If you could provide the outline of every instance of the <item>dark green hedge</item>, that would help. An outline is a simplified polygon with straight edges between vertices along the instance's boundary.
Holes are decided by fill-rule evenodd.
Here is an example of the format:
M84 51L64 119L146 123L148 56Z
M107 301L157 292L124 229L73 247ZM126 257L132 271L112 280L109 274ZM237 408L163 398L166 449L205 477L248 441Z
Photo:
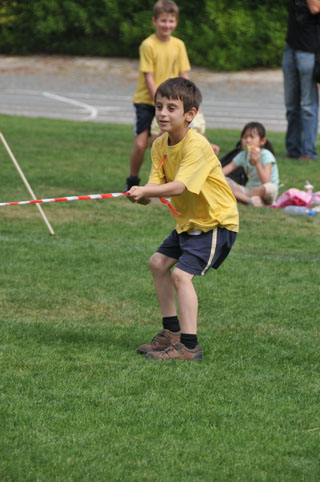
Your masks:
M121 56L134 58L138 56L138 47L141 41L152 32L151 13L154 1L146 0L88 0L0 0L0 53L15 54L48 53L99 56ZM287 12L287 0L253 0L198 0L194 2L187 0L179 0L178 4L180 8L180 21L175 34L185 41L192 64L206 67L216 70L234 70L257 67L274 67L279 66L285 39Z

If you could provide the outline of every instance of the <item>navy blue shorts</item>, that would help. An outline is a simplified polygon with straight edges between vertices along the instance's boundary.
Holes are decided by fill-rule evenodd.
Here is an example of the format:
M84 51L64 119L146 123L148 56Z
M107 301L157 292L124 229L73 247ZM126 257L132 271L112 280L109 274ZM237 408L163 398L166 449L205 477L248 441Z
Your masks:
M217 227L208 232L203 232L197 235L191 235L185 232L178 234L175 229L163 242L157 251L166 256L178 260L177 265L178 268L193 275L205 275L210 268L218 269L228 255L235 240L237 233L227 230L229 229Z
M150 132L152 121L155 115L155 107L151 105L142 103L134 103L134 109L136 117L134 127L134 135L136 136L148 129L150 135Z

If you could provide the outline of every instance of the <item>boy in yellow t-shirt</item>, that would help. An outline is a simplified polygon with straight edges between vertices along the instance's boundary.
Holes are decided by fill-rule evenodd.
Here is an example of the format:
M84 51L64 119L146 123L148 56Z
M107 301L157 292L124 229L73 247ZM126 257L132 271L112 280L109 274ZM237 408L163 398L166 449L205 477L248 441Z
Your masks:
M152 21L155 28L155 33L151 35L143 41L139 48L140 64L140 69L137 89L134 95L133 99L136 118L135 121L135 138L133 147L130 158L130 176L127 178L125 190L129 190L132 185L139 185L140 181L138 175L144 159L144 155L148 145L148 139L150 135L150 127L155 114L154 103L154 96L157 86L167 79L179 76L188 78L188 72L191 68L185 46L183 41L171 35L178 23L178 18L179 10L176 4L171 0L160 0L154 5Z
M192 280L195 275L205 275L210 267L217 269L227 256L235 240L239 221L236 201L224 177L220 163L207 139L189 127L198 110L202 98L199 89L189 80L180 77L167 80L157 88L155 96L156 119L164 134L155 140L152 147L152 168L148 183L144 186L134 186L128 191L129 200L143 204L148 204L151 198L170 197L174 207L180 214L175 216L176 227L152 256L149 262L163 318L163 330L148 344L140 346L137 351L149 358L168 360L173 359L202 361L202 351L197 342L197 314L198 302ZM175 293L179 309L180 323L177 315Z

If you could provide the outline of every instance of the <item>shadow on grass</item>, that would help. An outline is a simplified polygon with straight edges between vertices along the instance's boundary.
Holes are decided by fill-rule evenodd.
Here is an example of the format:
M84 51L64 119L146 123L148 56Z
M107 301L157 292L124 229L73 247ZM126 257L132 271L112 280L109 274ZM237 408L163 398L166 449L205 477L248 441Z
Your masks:
M40 322L30 323L16 321L4 320L2 322L4 330L7 334L7 341L19 345L26 345L30 347L38 345L68 349L68 347L90 350L96 348L107 351L110 347L127 350L131 352L136 349L137 344L139 344L138 333L134 333L127 327L117 325L109 326L96 326L84 325L80 326L76 325L65 327L62 322L55 324L44 324Z

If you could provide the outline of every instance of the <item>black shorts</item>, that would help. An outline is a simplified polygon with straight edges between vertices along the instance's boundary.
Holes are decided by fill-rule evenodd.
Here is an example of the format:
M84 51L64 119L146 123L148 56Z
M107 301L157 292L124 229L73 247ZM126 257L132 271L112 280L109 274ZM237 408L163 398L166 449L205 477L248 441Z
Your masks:
M150 135L150 130L152 121L155 115L155 107L151 105L142 103L134 103L134 109L136 117L134 127L134 135L136 136L148 129Z
M210 267L217 269L227 257L236 238L237 233L224 228L217 227L208 232L202 232L197 235L191 235L186 232L178 234L175 229L163 242L156 252L158 252L168 257L173 258L178 260L177 265L178 268L193 275L205 275Z

